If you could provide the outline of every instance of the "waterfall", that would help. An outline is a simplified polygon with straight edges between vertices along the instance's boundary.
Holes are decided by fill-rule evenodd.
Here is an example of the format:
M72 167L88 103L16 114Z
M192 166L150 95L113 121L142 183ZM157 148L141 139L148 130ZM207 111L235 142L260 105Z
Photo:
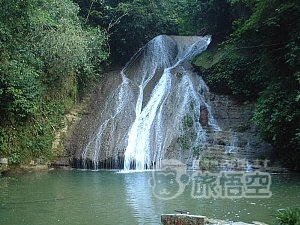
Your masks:
M110 160L114 162L110 165L116 165L122 156L124 162L123 166L125 170L133 169L140 170L158 167L161 160L167 158L175 158L186 163L192 163L205 146L207 141L207 130L214 131L220 131L219 127L213 116L208 98L209 90L202 78L192 70L191 59L202 52L206 50L211 40L211 36L200 37L196 36L188 37L159 35L153 39L137 52L121 71L121 82L116 89L106 99L97 128L81 152L82 168L88 168L99 169L101 163ZM87 166L87 161L91 161L93 166Z

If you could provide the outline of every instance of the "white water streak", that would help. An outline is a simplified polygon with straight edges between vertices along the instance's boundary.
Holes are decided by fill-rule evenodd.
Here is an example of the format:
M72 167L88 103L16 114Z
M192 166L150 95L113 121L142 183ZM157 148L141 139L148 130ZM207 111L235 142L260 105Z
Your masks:
M209 113L209 124L213 126L213 129L219 130L218 126L212 117L210 106L205 101L204 97L199 94L195 85L200 85L204 92L208 92L208 89L203 80L198 77L196 84L193 83L191 76L195 76L192 72L186 71L183 64L196 55L205 50L210 42L210 37L200 38L195 42L185 47L179 46L176 58L170 66L169 60L165 61L166 55L170 56L173 49L167 49L166 43L161 41L163 36L159 36L158 41L153 40L154 44L153 55L155 56L150 57L151 61L143 61L142 74L148 73L152 74L148 78L145 83L142 82L139 86L139 94L136 106L136 118L132 125L128 135L128 144L125 152L124 169L129 171L133 166L137 170L142 170L146 168L150 168L154 162L161 160L164 156L168 146L178 135L180 128L182 131L182 119L185 113L188 113L188 108L191 103L195 104L192 114L199 118L200 104L205 104ZM156 72L156 69L164 65L164 71L160 79L152 91L150 98L146 106L142 109L145 87ZM195 147L195 143L204 143L206 140L205 132L199 122L194 121L194 128L196 132L195 142L191 147ZM174 115L170 114L170 118L164 118L164 114L168 113L167 110L171 110ZM145 64L152 65L145 71ZM170 101L175 101L169 108L165 105L170 105ZM173 120L165 122L166 119ZM164 43L164 47L159 45ZM180 103L177 99L181 99ZM147 77L145 74L143 77Z
M206 132L201 123L200 107L205 106L208 112L208 124L211 130L221 130L212 116L210 104L207 97L209 90L202 78L191 70L190 60L195 56L205 50L211 41L210 36L202 37L181 37L161 35L153 39L138 52L126 65L121 72L122 83L107 98L102 111L98 127L92 135L89 141L82 151L81 158L84 164L82 168L87 168L86 161L91 161L94 169L98 169L100 161L117 158L124 153L124 170L134 169L141 170L159 166L159 162L168 154L172 154L180 160L184 157L192 161L193 149L206 144Z

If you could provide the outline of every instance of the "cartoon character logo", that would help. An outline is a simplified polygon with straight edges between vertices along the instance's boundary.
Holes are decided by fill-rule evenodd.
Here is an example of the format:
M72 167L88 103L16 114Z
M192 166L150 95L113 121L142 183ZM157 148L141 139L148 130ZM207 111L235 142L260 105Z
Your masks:
M165 200L167 200L175 198L182 194L186 186L189 182L190 178L186 171L186 165L179 161L174 159L170 160L163 160L161 163L161 170L156 171L154 170L151 177L148 182L152 189L154 195L158 198Z

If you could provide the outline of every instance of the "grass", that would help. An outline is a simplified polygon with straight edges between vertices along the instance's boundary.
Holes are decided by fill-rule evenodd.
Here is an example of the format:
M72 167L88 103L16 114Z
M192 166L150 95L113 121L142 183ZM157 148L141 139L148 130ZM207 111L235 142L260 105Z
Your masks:
M288 209L278 210L278 211L275 216L276 220L276 224L283 225L300 225L300 208L296 208L294 209L286 208Z

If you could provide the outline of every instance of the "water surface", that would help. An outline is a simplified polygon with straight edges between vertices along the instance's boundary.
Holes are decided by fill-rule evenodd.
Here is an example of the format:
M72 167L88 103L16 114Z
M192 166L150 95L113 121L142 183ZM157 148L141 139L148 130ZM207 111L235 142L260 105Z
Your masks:
M126 224L130 225L141 224L160 224L160 215L164 213L173 213L175 209L187 209L193 214L199 214L220 219L249 222L254 221L260 221L272 224L273 219L272 215L279 209L289 207L295 207L300 205L300 176L296 174L272 174L272 183L271 187L272 197L263 199L219 199L202 199L192 199L191 194L191 185L188 185L182 194L174 199L164 200L155 197L148 182L152 175L151 171L144 172L124 173L113 171L86 171L74 170L68 171L55 170L51 171L25 174L11 177L0 177L0 224L13 225L49 225L58 224L67 225Z

